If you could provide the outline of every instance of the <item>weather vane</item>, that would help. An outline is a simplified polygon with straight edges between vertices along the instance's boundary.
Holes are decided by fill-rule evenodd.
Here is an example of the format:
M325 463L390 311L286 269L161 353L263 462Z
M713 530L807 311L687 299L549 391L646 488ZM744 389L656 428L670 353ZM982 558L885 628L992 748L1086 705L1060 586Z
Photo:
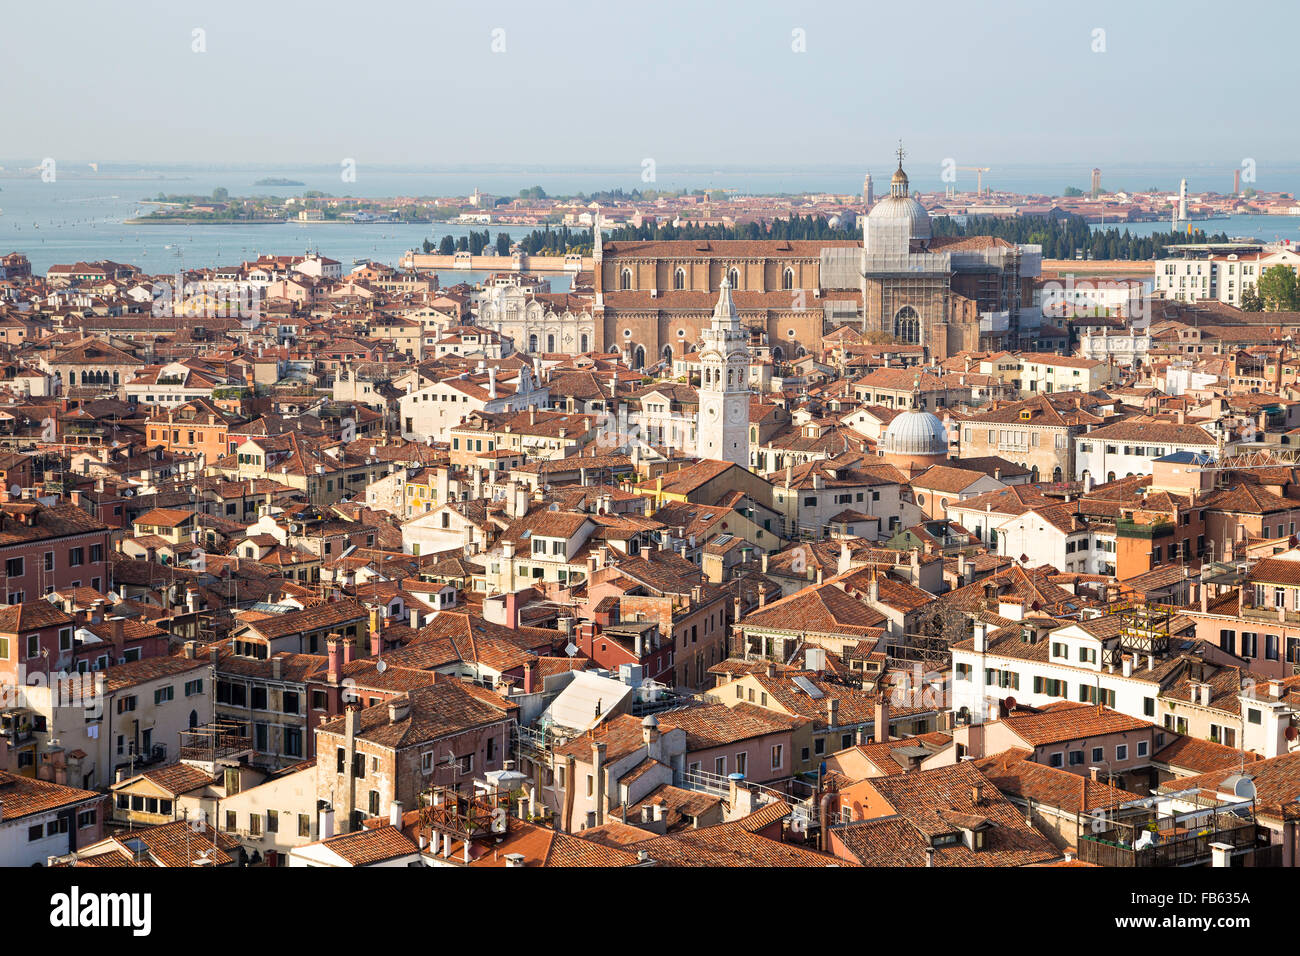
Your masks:
M898 158L899 162L899 168L901 168L902 162L906 154L900 137L897 153Z

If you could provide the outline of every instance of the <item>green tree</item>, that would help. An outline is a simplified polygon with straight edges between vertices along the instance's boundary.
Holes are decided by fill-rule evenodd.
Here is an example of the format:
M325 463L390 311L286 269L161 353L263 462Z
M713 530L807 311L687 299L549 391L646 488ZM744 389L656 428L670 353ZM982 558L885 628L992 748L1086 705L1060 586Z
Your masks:
M507 233L498 233L496 244L497 254L500 256L508 256L510 253L511 240Z
M1263 310L1263 303L1253 284L1246 287L1242 295L1241 304L1242 311L1253 312L1259 312Z
M438 251L440 255L449 256L454 254L455 250L455 239L450 235L444 235L440 241Z
M1062 195L1065 197L1079 197L1083 195L1083 190L1078 187L1070 186L1065 188Z
M215 202L225 202L229 196L228 190L223 187L219 187L213 190L212 199Z
M1295 270L1283 265L1276 265L1267 269L1261 274L1256 289L1266 311L1295 311L1300 305L1300 289Z

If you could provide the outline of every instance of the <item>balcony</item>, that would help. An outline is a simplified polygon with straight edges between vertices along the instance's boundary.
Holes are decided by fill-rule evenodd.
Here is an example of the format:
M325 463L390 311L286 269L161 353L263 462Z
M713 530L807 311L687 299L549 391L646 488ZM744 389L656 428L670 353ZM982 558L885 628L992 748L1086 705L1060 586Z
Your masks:
M1129 519L1116 519L1116 535L1122 537L1132 537L1153 539L1172 535L1177 527L1170 521L1140 522Z
M179 759L212 763L223 758L233 758L253 750L247 724L230 721L222 721L180 732Z
M1179 867L1203 865L1213 857L1212 844L1228 844L1238 851L1256 848L1260 841L1252 802L1227 807L1213 807L1169 818L1153 819L1148 811L1124 823L1108 819L1106 828L1097 832L1081 834L1078 841L1079 857L1082 862L1114 867Z
M1243 596L1239 612L1242 618L1263 623L1294 624L1300 624L1300 611L1281 607L1265 605L1255 606L1243 589Z

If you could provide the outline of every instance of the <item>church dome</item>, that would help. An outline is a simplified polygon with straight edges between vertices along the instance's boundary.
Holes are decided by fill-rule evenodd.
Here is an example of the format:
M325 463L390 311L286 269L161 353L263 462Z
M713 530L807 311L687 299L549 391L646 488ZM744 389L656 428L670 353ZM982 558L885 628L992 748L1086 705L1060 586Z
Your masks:
M928 212L920 202L913 198L903 195L891 195L878 202L871 210L867 217L873 229L887 224L893 226L906 228L908 239L931 239L931 222Z
M886 454L910 457L926 457L935 456L946 459L949 451L949 439L946 427L938 417L927 411L913 409L898 415L889 425L884 436L883 445Z
M890 194L875 205L868 214L867 233L867 251L892 252L907 252L910 241L914 239L927 240L931 238L931 224L929 214L921 203L909 195L909 180L901 165L903 152L900 144L899 165L891 177ZM878 240L874 244L871 240L873 236Z

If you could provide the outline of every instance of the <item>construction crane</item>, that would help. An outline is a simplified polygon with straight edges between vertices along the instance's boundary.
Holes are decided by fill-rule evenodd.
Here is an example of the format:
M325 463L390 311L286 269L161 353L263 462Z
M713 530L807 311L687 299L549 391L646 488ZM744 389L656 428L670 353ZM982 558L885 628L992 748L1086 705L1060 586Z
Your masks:
M977 172L977 196L982 194L982 173L991 171L989 167L957 166L956 169L960 170Z

